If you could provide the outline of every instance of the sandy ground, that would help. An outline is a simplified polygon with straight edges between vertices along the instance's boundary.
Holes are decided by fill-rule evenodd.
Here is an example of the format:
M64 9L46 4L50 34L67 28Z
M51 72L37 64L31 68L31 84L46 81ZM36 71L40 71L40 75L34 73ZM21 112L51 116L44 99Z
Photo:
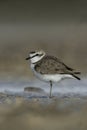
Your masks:
M76 97L61 97L63 98L54 97L50 99L51 98L43 96L41 97L27 97L27 98L22 96L16 95L16 96L9 94L4 93L0 93L0 130L30 130L28 129L33 130L49 130L47 129L54 130L86 130L87 128L87 99L86 97L82 98Z

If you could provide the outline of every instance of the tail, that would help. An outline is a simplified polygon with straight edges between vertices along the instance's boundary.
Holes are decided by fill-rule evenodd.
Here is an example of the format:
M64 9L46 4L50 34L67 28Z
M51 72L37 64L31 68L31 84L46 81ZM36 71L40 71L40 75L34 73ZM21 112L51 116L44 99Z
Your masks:
M70 75L74 76L73 77L79 80L81 80L78 76L74 75L79 73L75 73Z
M66 73L67 74L69 74L73 76L75 78L79 80L82 80L77 76L75 75L77 74L81 74L81 72L75 72L74 71ZM65 74L65 73L60 73L61 74Z
M81 74L81 72L74 72L74 74Z

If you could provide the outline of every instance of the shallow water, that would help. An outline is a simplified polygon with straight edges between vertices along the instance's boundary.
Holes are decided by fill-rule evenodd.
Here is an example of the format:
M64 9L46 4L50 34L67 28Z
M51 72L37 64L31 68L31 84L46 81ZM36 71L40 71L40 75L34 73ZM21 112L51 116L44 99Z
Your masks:
M36 129L41 130L41 129L48 130L48 129L53 130L86 130L87 128L87 79L83 78L81 81L68 79L70 80L65 80L57 84L53 84L53 88L52 95L53 93L53 98L49 98L49 88L50 88L48 83L45 83L38 80L34 80L30 81L26 80L20 80L4 81L0 82L0 129L3 130L22 130L26 129L27 130L31 129L34 130ZM39 91L24 91L24 87L25 89L27 87L32 87L36 89L34 90L38 90L35 88L41 88L41 92Z
M53 85L52 92L54 96L58 96L61 95L61 96L65 95L68 96L66 95L73 96L73 95L76 96L74 95L79 96L77 95L82 96L87 96L87 79L85 78L84 78L80 81L71 79L67 79L62 81L59 83L53 83ZM39 80L34 80L30 81L20 80L18 81L14 80L12 81L0 81L0 92L9 92L13 94L14 93L22 93L24 92L24 88L28 87L32 87L39 88L43 89L45 93L42 94L49 94L50 84L48 83L43 82Z

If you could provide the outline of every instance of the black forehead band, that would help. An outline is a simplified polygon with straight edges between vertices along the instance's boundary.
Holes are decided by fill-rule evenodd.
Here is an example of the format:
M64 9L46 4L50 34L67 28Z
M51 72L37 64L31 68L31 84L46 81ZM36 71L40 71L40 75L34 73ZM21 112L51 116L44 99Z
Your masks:
M32 51L32 52L29 53L31 54L36 53L34 52L36 51Z
M28 60L34 58L36 56L42 56L44 54L36 54L32 56L25 59Z
M44 54L36 54L31 57L29 58L31 59L35 57L36 56L42 56Z

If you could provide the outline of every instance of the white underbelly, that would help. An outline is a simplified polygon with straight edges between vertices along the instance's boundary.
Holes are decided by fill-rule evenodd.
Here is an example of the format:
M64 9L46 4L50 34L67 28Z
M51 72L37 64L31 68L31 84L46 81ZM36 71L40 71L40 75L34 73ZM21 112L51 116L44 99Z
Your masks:
M68 74L40 74L35 71L34 72L35 76L39 78L40 80L47 81L47 82L50 81L54 82L58 82L63 79L68 78L73 78L73 76Z

